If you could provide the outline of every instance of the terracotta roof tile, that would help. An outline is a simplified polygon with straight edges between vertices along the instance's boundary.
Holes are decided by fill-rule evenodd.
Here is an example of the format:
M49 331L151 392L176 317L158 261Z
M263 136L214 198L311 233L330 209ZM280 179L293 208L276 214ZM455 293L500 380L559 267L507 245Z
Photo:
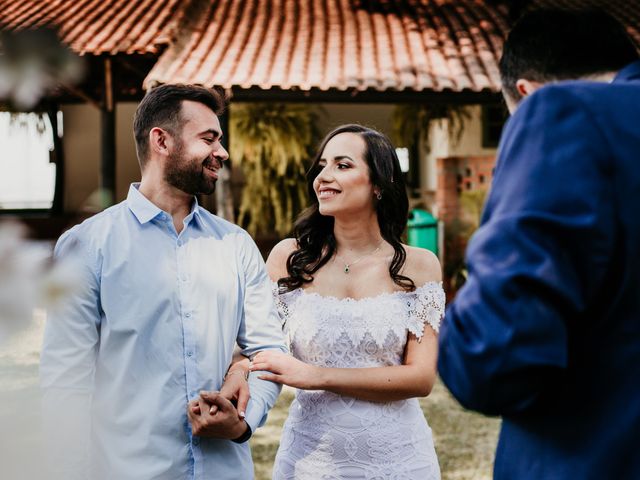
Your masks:
M0 0L0 24L11 29L21 29L53 24L57 26L62 40L81 54L160 54L163 47L168 45L145 81L146 87L156 83L185 82L228 88L332 90L496 91L500 88L498 61L503 39L509 27L506 7L480 0L49 0ZM605 7L627 25L632 36L640 43L640 7L636 1L608 0ZM534 5L567 7L602 6L602 0L533 0Z
M173 82L192 82L212 86L268 89L274 87L285 89L392 90L499 90L497 63L501 41L507 29L505 7L485 7L483 0L305 0L220 0L201 2L201 21L191 31L183 30L182 46L170 46L147 77L147 84Z
M39 0L0 0L0 24L9 29L18 30L48 25L53 25L57 27L62 41L81 54L109 54L158 53L161 47L169 42L173 35L173 30L182 20L185 2L180 0L55 0L45 2Z

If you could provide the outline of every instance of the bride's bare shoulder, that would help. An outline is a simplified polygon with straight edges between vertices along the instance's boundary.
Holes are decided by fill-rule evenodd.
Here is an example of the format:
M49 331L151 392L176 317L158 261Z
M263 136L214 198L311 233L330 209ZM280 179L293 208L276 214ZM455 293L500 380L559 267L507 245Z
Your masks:
M269 275L274 282L281 278L289 276L285 265L290 254L298 248L297 241L293 238L286 238L274 246L267 259L266 264Z
M437 256L432 252L427 249L403 245L407 255L404 268L402 274L412 279L417 287L431 281L442 281L442 272L440 263Z

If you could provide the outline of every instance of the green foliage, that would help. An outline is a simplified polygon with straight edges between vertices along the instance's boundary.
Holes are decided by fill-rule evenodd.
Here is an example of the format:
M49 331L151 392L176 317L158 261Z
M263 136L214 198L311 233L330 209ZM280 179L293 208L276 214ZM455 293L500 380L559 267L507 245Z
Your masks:
M241 201L238 222L254 235L258 233L268 233L274 230L282 237L291 230L293 218L307 203L306 185L304 179L310 152L318 137L316 126L316 115L313 109L307 105L297 104L251 103L247 104L232 105L230 119L230 151L232 160L240 164L246 180Z
M449 223L445 229L445 252L444 273L446 277L450 279L450 285L454 290L458 290L465 283L467 276L467 269L465 261L465 252L468 241L479 226L481 216L488 190L476 190L472 191L463 191L459 196L462 214L460 219L455 219Z
M469 235L478 228L485 201L487 190L474 190L470 191L463 191L460 195L460 202L463 214L468 222L469 222L471 231Z
M449 121L451 138L454 143L459 143L464 130L465 122L471 118L471 113L463 106L453 105L402 104L395 107L392 119L392 139L396 145L415 148L422 138L428 146L429 127L432 121L445 119Z
M455 292L465 283L467 275L467 270L465 260L465 249L468 241L474 229L466 222L456 218L448 223L445 228L444 243L445 258L443 264L443 273L445 277L449 282L449 287Z

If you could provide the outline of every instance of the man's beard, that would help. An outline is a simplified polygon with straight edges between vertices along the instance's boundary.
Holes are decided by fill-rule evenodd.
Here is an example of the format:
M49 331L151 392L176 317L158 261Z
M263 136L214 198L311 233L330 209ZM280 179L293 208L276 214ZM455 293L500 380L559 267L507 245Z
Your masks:
M185 158L183 144L181 143L176 146L176 151L171 154L164 175L165 181L172 186L186 193L193 195L203 194L208 195L215 192L216 180L208 176L204 171L204 164L211 161L206 159L199 161L192 158Z

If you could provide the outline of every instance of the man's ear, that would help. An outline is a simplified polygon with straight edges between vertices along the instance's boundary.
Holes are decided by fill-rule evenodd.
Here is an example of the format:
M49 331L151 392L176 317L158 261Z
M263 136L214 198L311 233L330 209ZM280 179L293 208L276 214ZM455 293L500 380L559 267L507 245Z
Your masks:
M161 155L166 155L168 152L168 144L170 141L168 133L164 130L158 127L155 127L150 130L149 135L149 146L150 150Z
M544 83L539 82L521 78L516 81L516 88L521 97L524 98L533 93L544 85Z

